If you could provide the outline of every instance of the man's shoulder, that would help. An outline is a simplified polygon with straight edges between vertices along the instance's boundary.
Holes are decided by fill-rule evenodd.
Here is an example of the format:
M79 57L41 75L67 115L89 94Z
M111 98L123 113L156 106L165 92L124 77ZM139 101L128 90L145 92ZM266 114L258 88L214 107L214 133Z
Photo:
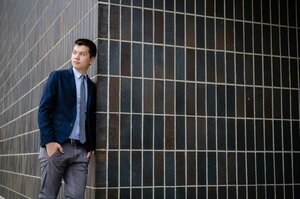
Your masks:
M88 78L87 78L89 83L94 87L96 87L96 83L91 79L90 78L89 76Z
M65 74L70 74L71 72L71 70L69 69L58 69L60 70L56 70L52 71L52 73L60 75Z
M59 77L69 75L73 74L71 73L73 72L69 69L61 69L59 70L55 70L51 72L50 76L55 76Z

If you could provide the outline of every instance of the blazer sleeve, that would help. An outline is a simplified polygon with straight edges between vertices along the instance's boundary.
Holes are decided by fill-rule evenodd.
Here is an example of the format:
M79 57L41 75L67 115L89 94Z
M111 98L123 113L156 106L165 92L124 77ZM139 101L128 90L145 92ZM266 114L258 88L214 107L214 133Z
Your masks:
M94 151L96 147L96 84L94 83L89 79L89 87L91 90L91 92L90 97L91 97L88 114L86 115L88 116L87 119L88 126L87 131L88 141L85 145L87 151Z
M53 128L52 121L53 114L55 110L57 94L57 76L55 72L52 72L49 76L47 81L44 87L39 107L38 112L38 123L40 131L40 145L44 147L47 143L55 141Z
M94 151L96 147L96 101L97 103L96 95L97 97L96 92L96 87L94 84L94 97L92 105L92 112L93 110L92 115L91 123L92 127L91 128L93 133L91 134L93 135L92 140L92 150Z

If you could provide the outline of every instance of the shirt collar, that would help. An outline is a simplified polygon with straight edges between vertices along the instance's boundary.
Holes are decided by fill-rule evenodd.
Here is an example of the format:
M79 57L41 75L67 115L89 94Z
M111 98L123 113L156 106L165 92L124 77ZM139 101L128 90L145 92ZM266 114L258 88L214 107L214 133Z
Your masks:
M74 73L75 77L79 79L82 75L80 72L78 72L74 67L72 68ZM84 76L86 76L85 74Z

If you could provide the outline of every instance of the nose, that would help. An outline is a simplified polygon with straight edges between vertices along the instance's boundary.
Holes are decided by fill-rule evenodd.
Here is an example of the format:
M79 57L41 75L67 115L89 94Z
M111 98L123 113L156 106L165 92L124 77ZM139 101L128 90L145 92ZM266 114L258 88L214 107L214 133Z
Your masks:
M79 59L80 55L79 57L79 53L76 53L74 56L75 59Z

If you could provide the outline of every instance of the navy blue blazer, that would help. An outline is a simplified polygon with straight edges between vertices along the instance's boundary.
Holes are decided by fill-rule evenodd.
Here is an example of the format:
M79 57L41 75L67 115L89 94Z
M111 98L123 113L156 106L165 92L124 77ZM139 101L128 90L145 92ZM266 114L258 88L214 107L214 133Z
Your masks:
M44 87L43 93L42 95L38 112L38 123L40 131L40 144L43 148L48 142L54 142L63 143L67 139L69 139L76 117L76 87L73 70L71 68L66 70L58 70L51 73ZM87 79L88 96L87 100L86 127L86 142L84 145L87 151L95 150L96 130L96 87L95 83L91 81L89 77Z

